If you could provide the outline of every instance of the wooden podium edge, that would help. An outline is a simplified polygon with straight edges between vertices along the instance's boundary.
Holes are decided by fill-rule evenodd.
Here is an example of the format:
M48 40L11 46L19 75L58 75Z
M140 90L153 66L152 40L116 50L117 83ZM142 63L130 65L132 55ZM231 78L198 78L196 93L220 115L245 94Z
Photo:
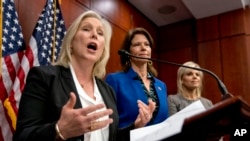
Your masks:
M249 135L250 133L250 105L239 96L230 96L225 99L218 103L217 103L212 107L203 112L185 119L184 122L182 129L182 131L183 132L163 140L168 141L190 140L199 141L213 141L217 140L218 141L221 137L226 135L231 136L238 129L244 128L248 128ZM238 138L234 140L240 141L239 140L241 139ZM250 140L248 137L247 139L248 141Z
M201 113L191 117L185 119L184 124L188 124L194 121L209 115L214 114L212 113L219 111L217 110L222 110L230 106L235 106L235 108L239 108L241 115L245 118L250 120L250 105L239 96L230 96L230 97L218 103L217 103L212 107Z

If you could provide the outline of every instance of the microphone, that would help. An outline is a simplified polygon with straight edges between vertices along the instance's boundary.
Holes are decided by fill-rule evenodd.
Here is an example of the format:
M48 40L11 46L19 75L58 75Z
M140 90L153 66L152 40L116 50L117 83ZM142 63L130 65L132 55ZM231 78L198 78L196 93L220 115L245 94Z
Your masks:
M118 53L119 55L124 56L132 57L136 58L149 60L158 62L162 63L169 64L182 67L188 68L192 69L197 70L208 73L209 74L216 79L217 82L220 90L222 94L222 99L228 98L227 97L231 94L229 94L227 89L223 82L219 79L217 75L212 72L208 70L203 68L199 68L187 66L180 64L166 61L162 60L155 59L151 58L142 57L133 55L131 54L127 51L122 49L123 50L119 50Z

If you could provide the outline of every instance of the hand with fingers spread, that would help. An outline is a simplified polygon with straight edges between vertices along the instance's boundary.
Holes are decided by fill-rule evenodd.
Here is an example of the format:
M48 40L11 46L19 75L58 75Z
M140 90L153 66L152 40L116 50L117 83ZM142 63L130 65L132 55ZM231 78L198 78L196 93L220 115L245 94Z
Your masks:
M134 124L135 124L135 128L139 128L144 126L152 119L153 113L155 109L156 105L155 102L153 102L150 98L148 101L149 104L147 105L140 100L138 100L139 113Z
M105 119L107 120L97 120L100 118L111 115L114 111L111 109L100 110L105 107L104 104L99 104L79 109L73 109L74 106L76 102L76 97L74 93L70 93L70 98L67 103L63 106L60 118L57 123L61 136L62 136L66 139L72 137L83 135L84 133L100 129L112 123L114 121L110 118ZM101 111L95 112L98 110L99 110Z
M120 140L121 137L129 138L129 130L133 126L119 129L119 116L116 103L114 90L102 80L106 73L106 66L110 53L110 43L112 35L112 28L109 22L96 12L92 10L88 10L79 15L72 23L68 29L61 44L61 49L57 59L53 64L49 65L34 66L29 71L26 79L26 83L20 99L16 129L13 137L13 141L47 141L58 140L77 141L81 140L88 141L111 141Z
M157 77L157 70L150 59L152 55L154 47L154 43L153 39L151 35L147 29L140 27L136 27L129 30L126 35L121 46L120 50L127 52L128 54L120 56L120 64L123 68L118 72L109 73L105 78L105 81L114 89L116 96L116 102L117 108L119 115L119 127L123 128L131 125L136 128L157 124L167 119L168 117L167 89L167 85ZM147 59L135 58L136 56L140 57L149 58ZM153 99L151 100L147 101L147 99ZM139 98L142 101L138 101Z

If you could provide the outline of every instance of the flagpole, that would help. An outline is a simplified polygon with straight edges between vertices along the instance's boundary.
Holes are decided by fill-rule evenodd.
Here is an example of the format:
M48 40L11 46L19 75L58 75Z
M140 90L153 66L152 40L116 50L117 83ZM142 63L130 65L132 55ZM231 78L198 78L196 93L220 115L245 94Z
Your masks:
M3 10L2 5L2 0L0 0L0 77L1 79L2 71L2 28L3 30L2 23L2 18L3 20L2 16L3 18L2 8Z
M56 11L57 7L56 8L57 4L57 0L55 0L53 1L54 7L54 18L53 19L54 27L53 32L54 30L53 34L53 38L52 49L52 57L51 62L54 63L55 50L56 46L55 42L56 40L56 13L57 15Z

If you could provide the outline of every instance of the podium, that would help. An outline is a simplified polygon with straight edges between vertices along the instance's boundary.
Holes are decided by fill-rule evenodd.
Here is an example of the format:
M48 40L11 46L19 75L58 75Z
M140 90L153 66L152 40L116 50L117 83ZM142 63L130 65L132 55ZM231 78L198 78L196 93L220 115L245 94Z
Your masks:
M206 111L191 117L185 119L181 132L173 136L164 139L164 141L219 141L220 138L223 137L223 141L250 141L250 107L241 97L237 96L228 96L227 98L216 104L212 107Z

